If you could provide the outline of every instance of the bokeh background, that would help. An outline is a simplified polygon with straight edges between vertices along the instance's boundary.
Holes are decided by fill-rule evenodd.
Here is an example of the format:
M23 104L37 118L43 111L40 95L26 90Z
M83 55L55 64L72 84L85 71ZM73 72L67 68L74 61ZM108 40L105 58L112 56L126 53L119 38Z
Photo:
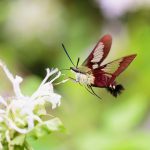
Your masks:
M45 74L45 68L50 67L62 69L69 68L71 64L65 54L61 46L62 41L64 43L74 62L76 62L79 56L81 59L80 65L88 55L101 36L107 33L111 34L113 38L113 44L109 55L106 62L113 60L122 56L137 53L137 57L125 72L120 75L117 79L118 82L123 84L126 90L117 99L113 97L103 89L96 89L96 92L102 97L102 101L90 94L81 86L70 81L55 87L56 92L62 95L62 105L56 110L51 112L53 115L59 117L66 127L66 133L53 133L35 141L29 141L36 150L127 150L150 150L150 61L150 0L59 0L0 0L0 59L4 61L12 72L25 78L22 84L22 88L25 94L31 94L38 86ZM6 91L11 90L11 86L5 79L4 75L1 72L0 83L0 91L2 95L9 95ZM65 71L66 76L73 76L70 72ZM60 80L65 79L63 75Z

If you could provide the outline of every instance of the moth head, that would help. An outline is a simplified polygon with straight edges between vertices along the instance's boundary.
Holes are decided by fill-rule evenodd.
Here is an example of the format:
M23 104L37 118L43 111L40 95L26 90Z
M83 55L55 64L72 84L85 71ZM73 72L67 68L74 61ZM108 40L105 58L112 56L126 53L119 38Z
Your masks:
M74 67L70 67L70 71L71 70L74 72L79 72L78 68Z

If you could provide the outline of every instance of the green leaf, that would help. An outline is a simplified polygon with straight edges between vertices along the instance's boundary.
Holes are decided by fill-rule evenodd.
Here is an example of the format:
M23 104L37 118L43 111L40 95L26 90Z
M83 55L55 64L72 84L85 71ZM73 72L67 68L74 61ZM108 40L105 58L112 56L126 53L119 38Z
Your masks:
M31 138L36 139L45 135L49 134L54 131L63 131L64 129L64 127L62 123L59 118L55 118L47 121L45 121L41 123L36 126L35 127L27 136L29 137L27 138Z
M23 134L21 134L17 136L11 141L11 145L18 145L22 146L24 143L25 139L25 135Z

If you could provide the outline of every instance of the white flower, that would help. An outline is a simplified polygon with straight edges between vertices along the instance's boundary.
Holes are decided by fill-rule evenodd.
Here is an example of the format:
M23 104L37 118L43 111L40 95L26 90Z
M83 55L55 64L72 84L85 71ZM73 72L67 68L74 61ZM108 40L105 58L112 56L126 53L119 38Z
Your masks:
M7 68L2 62L0 62L0 66L12 84L14 93L13 97L4 98L0 95L0 147L2 147L5 140L8 144L8 147L16 144L16 141L14 143L14 139L15 133L26 135L30 132L37 126L39 127L46 124L49 129L52 129L48 126L53 125L51 126L56 126L55 131L61 123L59 119L57 118L52 119L47 121L42 121L42 116L47 115L48 115L45 108L45 104L48 103L46 102L51 103L53 109L60 105L60 101L61 97L59 94L55 93L53 87L52 82L58 78L59 78L61 74L57 69L49 70L51 69L46 69L47 74L37 90L30 96L23 95L20 88L20 83L24 80L19 76L15 75L17 76L14 77ZM48 80L51 75L55 75L55 77L50 81Z

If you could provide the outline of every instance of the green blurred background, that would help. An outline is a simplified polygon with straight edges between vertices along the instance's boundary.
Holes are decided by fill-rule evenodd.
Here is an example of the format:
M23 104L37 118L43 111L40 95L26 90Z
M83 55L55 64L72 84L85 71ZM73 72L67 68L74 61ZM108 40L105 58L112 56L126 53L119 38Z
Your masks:
M61 119L67 129L67 133L53 133L35 141L29 141L36 150L126 150L150 150L150 86L150 0L42 0L0 0L0 59L4 61L12 72L25 78L22 84L22 88L25 94L31 94L38 86L45 74L45 68L50 67L62 69L69 68L71 64L62 49L61 44L63 42L68 50L74 62L76 62L78 57L81 57L80 65L88 55L101 36L107 33L111 34L113 38L113 43L111 51L107 59L107 62L125 55L137 53L137 57L125 72L120 75L117 79L118 82L123 84L126 90L117 99L113 97L103 89L96 89L96 92L102 97L102 101L90 94L81 86L70 81L55 87L55 91L62 95L62 102L61 106L51 113ZM11 87L8 81L6 81L4 76L1 72L0 85L0 91L2 95L9 95L5 91L10 89ZM69 76L74 76L69 72L62 72ZM62 76L60 80L66 78Z

